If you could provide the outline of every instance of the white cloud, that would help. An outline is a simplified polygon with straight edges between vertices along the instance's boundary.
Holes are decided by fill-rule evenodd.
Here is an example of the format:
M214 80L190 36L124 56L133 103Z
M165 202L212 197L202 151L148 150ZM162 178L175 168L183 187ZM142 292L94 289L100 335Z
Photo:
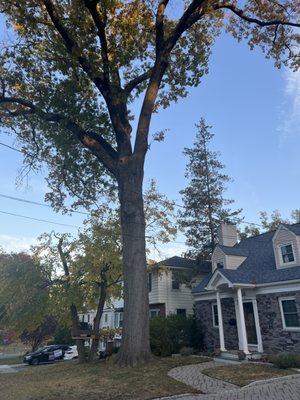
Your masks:
M14 251L18 252L19 251L28 251L32 245L36 244L36 238L32 237L20 236L15 236L3 234L0 234L0 247L4 249L5 251L9 252Z
M281 125L279 129L281 133L281 141L285 141L287 139L300 136L300 69L294 73L291 69L286 70L284 75L285 83L285 99L284 110L281 115Z

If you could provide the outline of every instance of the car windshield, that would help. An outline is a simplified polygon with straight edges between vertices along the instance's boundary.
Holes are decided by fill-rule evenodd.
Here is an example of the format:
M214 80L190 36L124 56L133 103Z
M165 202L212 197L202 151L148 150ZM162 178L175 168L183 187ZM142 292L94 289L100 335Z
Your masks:
M44 351L50 347L44 346L42 347L41 347L34 351L36 352L40 352Z

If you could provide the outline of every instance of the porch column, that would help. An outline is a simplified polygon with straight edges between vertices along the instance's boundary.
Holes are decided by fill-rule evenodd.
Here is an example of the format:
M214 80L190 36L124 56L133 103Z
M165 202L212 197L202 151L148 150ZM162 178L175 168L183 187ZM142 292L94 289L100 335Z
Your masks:
M218 316L219 333L220 345L220 350L223 351L221 352L226 351L224 337L224 332L222 314L222 310L221 305L220 294L218 290L216 293L217 304Z
M253 307L255 323L257 336L258 350L258 352L262 353L263 351L263 346L261 332L259 320L259 316L258 312L257 301L255 298L253 301Z
M242 296L242 292L241 288L238 288L237 291L237 296L239 313L240 323L240 328L242 343L242 350L243 350L245 354L250 354L249 352L248 345L246 327L244 314L243 301Z

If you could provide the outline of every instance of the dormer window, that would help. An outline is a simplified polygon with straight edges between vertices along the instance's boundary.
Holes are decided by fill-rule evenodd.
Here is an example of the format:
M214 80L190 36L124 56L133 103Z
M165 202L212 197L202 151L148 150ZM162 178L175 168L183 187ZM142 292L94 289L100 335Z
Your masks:
M280 246L280 250L281 256L282 264L287 265L285 264L293 263L295 260L295 258L292 244L286 244L288 245L284 245Z

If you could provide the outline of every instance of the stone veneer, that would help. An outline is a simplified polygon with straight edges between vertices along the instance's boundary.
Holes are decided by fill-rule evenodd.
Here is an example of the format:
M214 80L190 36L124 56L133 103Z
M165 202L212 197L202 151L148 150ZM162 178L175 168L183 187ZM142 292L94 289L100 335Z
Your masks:
M264 352L268 353L289 352L293 352L300 353L300 331L288 331L283 329L282 318L279 303L279 298L292 296L295 297L299 316L300 316L300 291L298 292L292 292L278 293L259 295L256 296L258 309L260 326L262 338Z
M299 315L300 317L300 291L296 292L290 292L266 294L256 296L263 347L265 353L292 352L300 353L300 331L288 331L283 329L282 318L279 303L279 298L292 296L295 297ZM213 327L212 304L216 304L216 300L204 300L195 302L195 314L204 336L204 348L207 350L215 350L220 348L219 337L219 329ZM223 319L225 346L228 350L234 350L238 349L238 339L237 328L234 324L236 317L233 298L226 298L221 300Z
M216 304L216 301L206 300L204 301L199 301L195 303L195 313L196 317L204 336L203 341L205 350L214 350L220 348L219 335L219 329L214 327L213 327L212 304ZM221 299L221 303L224 329L225 346L227 349L236 350L238 349L238 335L237 331L235 309L234 304L234 300L231 298Z

